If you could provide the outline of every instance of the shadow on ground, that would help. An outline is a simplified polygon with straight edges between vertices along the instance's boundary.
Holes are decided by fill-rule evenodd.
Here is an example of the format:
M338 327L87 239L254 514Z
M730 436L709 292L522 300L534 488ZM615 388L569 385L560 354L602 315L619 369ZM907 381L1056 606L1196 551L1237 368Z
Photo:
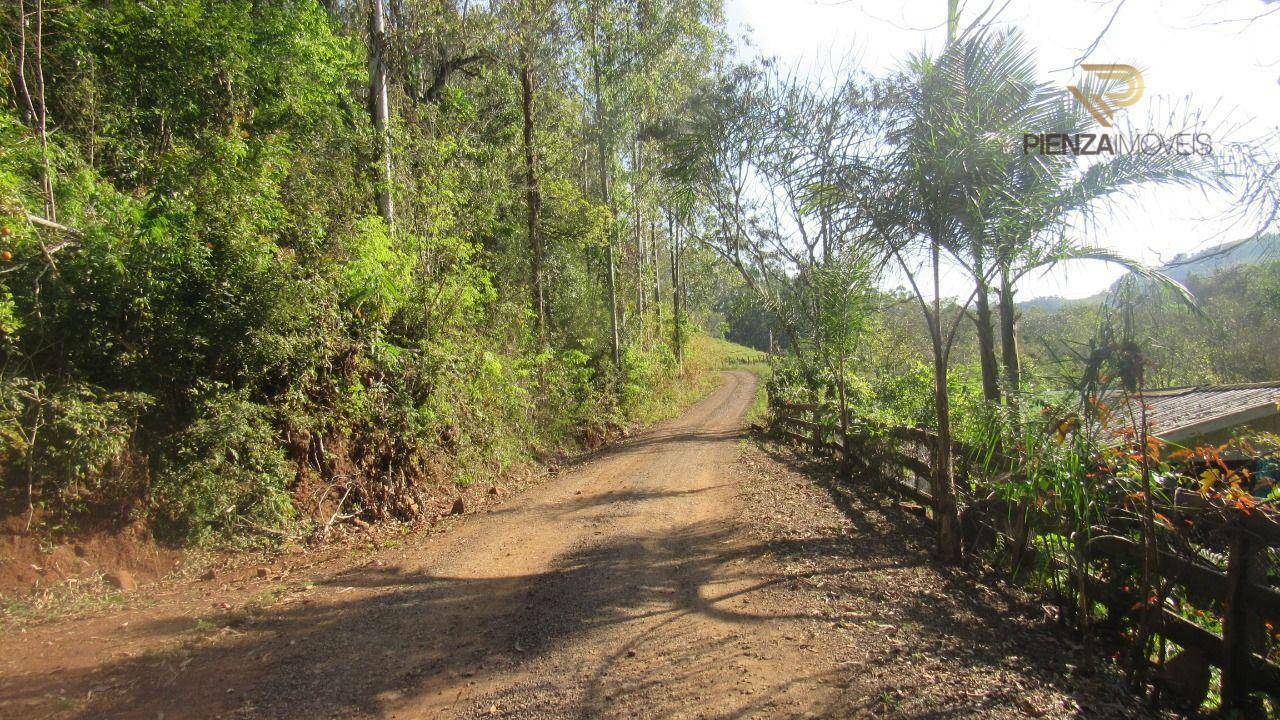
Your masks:
M826 639L813 640L812 663L744 697L717 717L777 716L772 703L801 684L828 690L813 714L822 717L937 717L1018 716L1020 689L1037 683L1073 700L1080 717L1104 717L1102 700L1070 677L1076 653L1046 629L1038 607L1020 596L931 563L928 525L870 490L867 483L841 482L821 463L798 465L799 472L825 490L827 499L794 483L789 492L816 505L798 512L823 521L743 534L741 522L689 523L672 532L619 537L558 557L545 572L509 577L463 578L395 567L365 567L328 577L304 599L277 603L253 612L210 616L200 629L159 622L132 631L162 636L186 632L183 646L161 653L112 660L92 671L54 673L0 686L0 708L39 707L41 713L77 718L234 716L293 719L393 714L405 708L429 708L446 716L486 714L491 702L498 714L519 717L671 717L704 705L702 693L760 630L786 621L820 629ZM573 668L556 666L564 648L627 623L636 623L630 639ZM619 496L570 500L549 512L571 514L601 502L642 502L656 494L630 491ZM552 667L517 687L499 683L511 670L539 662ZM840 635L838 604L852 601L869 616ZM627 672L636 655L662 666L662 673ZM766 448L776 461L797 468L798 457L779 447ZM732 627L728 634L707 634L698 617ZM746 522L772 509L748 504L741 513ZM822 518L830 502L845 516L839 523Z
M726 551L732 530L716 525L692 525L671 536L621 539L563 557L547 572L525 576L472 579L372 566L334 576L313 593L314 602L288 602L245 616L226 614L207 621L220 631L178 627L167 621L137 628L133 632L167 635L191 631L187 647L162 654L115 661L84 675L61 673L0 691L0 704L14 708L46 696L82 697L97 688L83 708L68 713L84 718L105 716L178 717L240 712L253 717L306 718L381 713L411 698L427 696L535 658L605 626L654 618L675 621L692 614L749 627L805 614L780 613L758 614L731 606L781 580L754 571L762 555L795 552L799 543L758 544ZM716 648L689 636L682 643L663 633L669 662L697 673L698 658L715 657ZM616 657L607 658L586 688L585 708L619 691L604 681ZM837 550L825 539L815 539L809 553ZM355 600L343 600L344 594L376 589Z
M829 592L838 597L857 598L861 607L880 608L894 629L889 641L871 649L863 666L877 669L862 678L857 693L846 693L818 715L825 717L885 716L901 718L1010 717L1154 717L1128 691L1120 674L1104 655L1088 663L1073 631L1057 623L1046 599L1007 583L1006 578L975 568L951 568L935 562L934 527L928 520L904 509L878 478L863 473L841 479L833 463L758 436L757 441L767 456L815 484L848 522L848 537L842 552L830 555L823 569L834 581ZM1048 708L1044 697L1031 701L1037 689L1045 690L1058 701ZM939 692L939 685L954 684L954 692ZM1084 677L1079 669L1091 665L1097 668ZM875 646L863 636L862 647Z

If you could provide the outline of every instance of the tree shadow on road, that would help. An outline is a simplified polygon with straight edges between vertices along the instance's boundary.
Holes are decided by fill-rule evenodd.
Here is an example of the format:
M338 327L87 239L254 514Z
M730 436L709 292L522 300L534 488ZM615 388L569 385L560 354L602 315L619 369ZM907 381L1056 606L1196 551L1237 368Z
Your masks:
M691 615L743 626L806 617L803 613L756 614L740 607L744 598L782 580L760 571L759 558L788 549L767 544L741 545L727 524L692 524L672 534L621 539L566 554L546 572L512 577L464 578L372 565L331 576L302 599L192 619L182 644L166 651L111 661L90 672L64 672L7 683L0 691L0 707L26 707L42 699L65 697L55 715L73 717L180 717L226 715L251 717L306 718L385 713L424 698L445 707L494 673L538 659L555 648L610 625L647 620L675 621ZM180 630L167 620L130 629L133 633L171 635ZM691 658L715 648L686 645L679 650ZM589 686L580 702L593 702Z
M738 525L730 521L677 523L677 529L626 535L562 554L543 572L515 576L459 577L422 568L368 565L327 577L308 592L247 608L176 621L161 619L129 632L184 639L167 650L114 659L95 668L8 679L0 687L0 716L181 718L218 716L286 719L393 715L459 717L496 714L509 717L670 717L702 709L711 717L786 717L780 699L825 690L809 711L819 717L1022 717L1029 712L1017 703L1031 688L1044 687L1052 697L1074 699L1079 717L1103 717L1118 704L1104 688L1071 678L1076 652L1047 628L1036 605L998 585L933 564L928 523L888 502L865 483L840 481L826 464L801 464L784 448L766 447L774 460L796 471L778 484L779 501L797 505L785 528L743 534L742 524L778 508L747 504ZM725 670L762 662L784 641L813 659L764 686L734 686L732 698L723 691ZM629 490L616 497L577 497L536 510L560 519L601 508L697 491ZM808 636L778 637L779 626L803 626Z
M849 633L853 644L868 651L858 664L856 692L846 693L817 714L823 717L881 716L907 718L1070 716L1091 718L1152 716L1128 691L1119 672L1102 658L1095 660L1096 672L1083 677L1079 672L1086 664L1081 645L1047 610L1049 602L1029 589L1009 585L1004 578L979 566L956 568L937 563L934 554L934 527L928 520L903 508L876 477L861 473L842 479L833 461L759 438L765 456L820 489L849 526L843 553L829 554L824 569L831 582L825 589L832 597L856 599L858 607L869 612L872 620Z

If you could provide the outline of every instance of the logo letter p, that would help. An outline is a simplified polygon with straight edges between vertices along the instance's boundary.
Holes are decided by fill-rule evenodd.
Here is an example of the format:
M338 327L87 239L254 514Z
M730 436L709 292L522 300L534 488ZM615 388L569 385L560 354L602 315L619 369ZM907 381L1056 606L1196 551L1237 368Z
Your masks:
M1144 96L1145 84L1142 73L1134 66L1125 64L1083 64L1080 68L1108 84L1096 97L1090 95L1100 90L1075 86L1069 88L1073 95L1103 127L1111 127L1115 112L1119 109L1134 105ZM1114 83L1119 83L1119 87L1115 87Z

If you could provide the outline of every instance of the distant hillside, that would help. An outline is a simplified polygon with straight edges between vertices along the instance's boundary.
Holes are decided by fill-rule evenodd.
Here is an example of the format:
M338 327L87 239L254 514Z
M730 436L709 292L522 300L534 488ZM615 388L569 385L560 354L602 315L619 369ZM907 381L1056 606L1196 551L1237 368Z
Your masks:
M1164 269L1184 280L1194 292L1204 317L1196 320L1179 303L1171 302L1165 293L1137 293L1131 298L1138 339L1147 360L1146 381L1151 387L1280 381L1280 334L1271 331L1280 325L1280 259L1265 248L1277 242L1271 237L1267 243L1223 246L1207 253L1198 253L1167 264ZM1083 370L1084 352L1099 329L1098 299L1063 302L1059 299L1037 299L1039 307L1026 303L1019 329L1028 362L1063 373L1063 377L1078 377Z
M1193 277L1207 278L1223 270L1242 265L1255 264L1280 259L1280 234L1269 234L1254 238L1229 242L1193 253L1177 255L1169 262L1156 269L1177 281L1185 284ZM1039 309L1049 312L1055 312L1063 308L1100 300L1106 292L1085 298L1073 299L1051 296L1034 298L1018 304L1022 307ZM1107 293L1115 290L1119 281L1108 289Z
M1179 282L1185 282L1193 276L1208 277L1221 270L1245 264L1255 264L1267 261L1280 259L1280 235L1271 234L1254 238L1227 243L1192 254L1176 256L1173 260L1158 269Z
M1046 296L1034 298L1018 303L1019 307L1026 309L1036 309L1051 313L1056 312L1065 308L1100 299L1102 295L1101 294L1083 298L1066 298L1058 296Z

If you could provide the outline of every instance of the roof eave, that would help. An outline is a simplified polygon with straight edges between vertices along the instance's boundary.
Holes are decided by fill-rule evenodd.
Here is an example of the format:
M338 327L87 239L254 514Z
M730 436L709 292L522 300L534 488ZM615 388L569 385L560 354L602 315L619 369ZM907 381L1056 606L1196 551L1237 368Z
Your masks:
M1166 431L1155 432L1154 435L1167 442L1178 443L1185 440L1234 427L1242 424L1273 415L1280 414L1280 410L1275 402L1268 402L1224 415L1211 418L1198 422L1176 427Z

